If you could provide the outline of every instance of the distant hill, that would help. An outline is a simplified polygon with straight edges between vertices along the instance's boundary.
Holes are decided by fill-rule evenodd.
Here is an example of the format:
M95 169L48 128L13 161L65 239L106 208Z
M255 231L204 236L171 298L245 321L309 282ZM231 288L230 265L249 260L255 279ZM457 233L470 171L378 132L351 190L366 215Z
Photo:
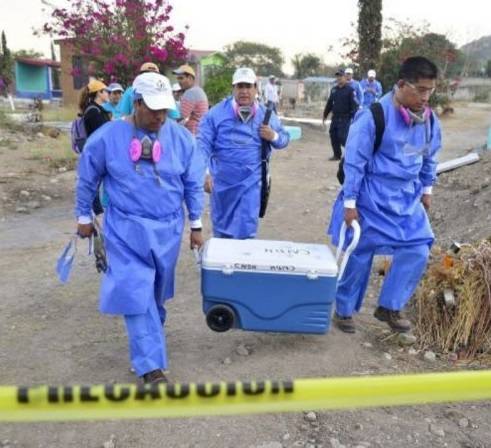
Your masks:
M491 60L491 35L485 36L471 42L462 46L460 49L462 51L466 54L468 54L473 58L479 60Z

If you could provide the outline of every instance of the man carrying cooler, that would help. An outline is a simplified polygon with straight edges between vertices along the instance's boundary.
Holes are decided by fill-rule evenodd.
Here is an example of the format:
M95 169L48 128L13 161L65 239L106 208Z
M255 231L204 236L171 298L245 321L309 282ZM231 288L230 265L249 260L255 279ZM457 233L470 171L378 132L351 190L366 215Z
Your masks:
M189 213L191 248L200 247L203 243L200 218L203 206L204 165L191 134L176 122L167 118L167 111L176 107L168 79L157 73L145 73L136 77L133 86L134 112L130 119L114 121L99 129L88 139L79 163L75 210L78 221L78 234L83 237L90 237L94 232L91 214L91 205L100 180L111 199L105 214L104 233L108 263L108 269L103 279L100 294L100 312L124 316L129 341L131 362L138 375L150 383L168 381L162 371L168 367L163 327L166 318L165 301L174 296L174 277L185 220L184 202Z
M261 200L261 178L262 173L261 158L262 139L267 140L274 149L285 148L289 142L289 135L283 128L277 116L273 112L269 125L262 123L267 109L256 101L257 81L254 71L249 68L239 68L234 73L232 82L233 94L212 108L201 123L197 137L198 146L205 158L210 174L207 178L206 190L211 193L211 217L213 225L213 232L215 237L240 239L255 238L257 230Z
M374 152L376 128L372 111L364 110L358 114L351 126L346 147L344 167L345 179L342 189L334 205L328 233L336 246L339 242L339 233L344 220L349 227L356 218L361 226L361 237L358 245L350 257L343 276L339 281L336 296L336 310L335 321L341 330L348 333L355 332L354 313L360 310L368 283L373 258L375 254L392 255L392 263L385 279L374 315L378 319L386 323L396 332L410 331L410 322L402 317L401 312L414 292L425 270L430 250L434 237L427 214L431 201L432 186L436 178L436 156L441 147L441 134L438 120L429 107L428 101L435 88L437 76L437 67L424 57L410 57L401 65L397 82L393 90L381 99L385 125L380 147Z

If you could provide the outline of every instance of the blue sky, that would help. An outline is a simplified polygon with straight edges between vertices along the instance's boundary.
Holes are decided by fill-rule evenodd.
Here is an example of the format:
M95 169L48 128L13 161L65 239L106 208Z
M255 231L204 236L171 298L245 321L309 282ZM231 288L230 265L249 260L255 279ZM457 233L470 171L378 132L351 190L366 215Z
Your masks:
M175 0L170 2L174 6L173 21L178 29L182 29L186 23L191 26L187 36L187 45L195 49L218 50L237 40L249 40L263 43L280 48L288 61L296 53L314 52L330 63L339 62L340 39L354 32L351 25L358 18L357 0L334 1L304 0L295 2L254 0L243 2L231 0ZM489 1L477 0L467 0L458 7L447 1L415 0L408 2L393 0L383 0L383 19L391 17L400 20L408 20L417 24L425 20L430 23L431 30L446 34L459 46L481 36L491 34L491 23L489 12ZM6 30L9 47L15 50L32 48L49 55L49 39L33 37L32 27L39 27L47 16L41 12L42 0L0 0L0 29ZM66 4L68 0L47 0L59 5ZM288 64L285 71L290 71Z

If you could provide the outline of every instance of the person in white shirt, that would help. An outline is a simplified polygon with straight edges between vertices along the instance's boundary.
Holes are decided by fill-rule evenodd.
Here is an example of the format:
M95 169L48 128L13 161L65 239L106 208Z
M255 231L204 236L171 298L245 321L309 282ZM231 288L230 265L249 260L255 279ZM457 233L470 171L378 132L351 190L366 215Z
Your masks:
M266 85L264 90L264 94L265 104L267 108L272 108L277 115L277 106L279 102L278 90L276 84L276 79L274 75L270 75L268 79L268 83Z

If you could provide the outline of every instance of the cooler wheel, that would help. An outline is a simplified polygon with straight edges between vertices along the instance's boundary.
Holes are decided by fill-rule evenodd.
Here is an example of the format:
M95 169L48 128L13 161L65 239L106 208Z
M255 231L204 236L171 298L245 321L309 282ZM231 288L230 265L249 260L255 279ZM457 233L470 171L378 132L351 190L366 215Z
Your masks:
M233 327L235 320L235 315L234 311L231 307L224 305L213 305L208 311L206 317L206 321L209 328L214 331L219 332L223 332L227 331Z

